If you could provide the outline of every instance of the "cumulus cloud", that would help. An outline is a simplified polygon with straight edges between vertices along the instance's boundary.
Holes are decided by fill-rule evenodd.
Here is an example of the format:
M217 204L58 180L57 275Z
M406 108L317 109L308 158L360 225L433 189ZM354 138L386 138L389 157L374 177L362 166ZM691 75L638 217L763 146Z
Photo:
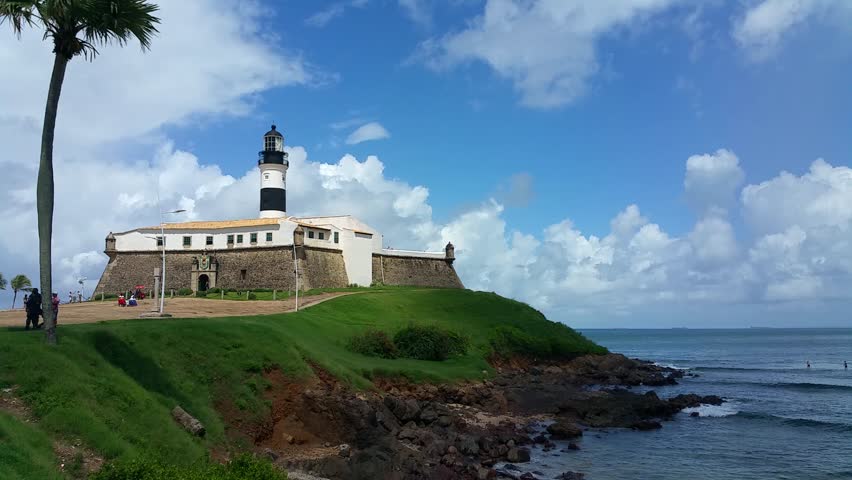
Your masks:
M386 139L390 137L390 133L378 122L371 122L361 126L352 132L346 139L346 144L353 145L368 141Z
M687 159L684 187L687 196L691 204L702 214L711 209L718 208L726 209L732 205L736 200L737 191L746 177L740 165L738 157L732 152L725 149L721 149L712 154L693 155Z
M417 57L434 69L445 69L469 62L482 62L489 66L500 76L509 79L520 93L522 103L532 107L547 108L567 105L586 93L588 81L600 70L597 55L597 44L603 36L635 24L670 7L677 0L635 0L615 1L583 0L570 2L545 0L487 0L482 14L470 20L463 30L428 40L421 45Z
M763 0L749 8L733 23L732 36L754 61L761 61L770 58L776 54L785 37L789 36L797 27L801 27L811 18L822 20L837 19L847 27L852 14L852 3L845 0Z

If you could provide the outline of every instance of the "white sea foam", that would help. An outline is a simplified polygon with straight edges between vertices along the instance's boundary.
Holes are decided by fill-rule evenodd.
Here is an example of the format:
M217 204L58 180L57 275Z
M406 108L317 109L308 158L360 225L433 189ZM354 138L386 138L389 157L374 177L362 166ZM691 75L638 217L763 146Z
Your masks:
M716 405L702 404L697 407L693 407L682 410L682 413L687 415L697 411L700 417L725 417L737 414L739 410L736 405L729 402L727 402L720 405Z
M680 367L673 364L669 364L657 362L654 362L654 365L658 367L684 371L690 370L690 368L684 367Z

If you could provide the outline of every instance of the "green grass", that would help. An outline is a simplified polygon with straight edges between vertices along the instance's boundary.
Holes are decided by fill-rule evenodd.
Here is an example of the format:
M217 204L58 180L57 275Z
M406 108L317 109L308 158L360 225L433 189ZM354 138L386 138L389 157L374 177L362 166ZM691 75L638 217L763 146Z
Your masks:
M320 365L345 382L359 388L372 388L370 379L380 376L404 377L414 381L450 381L488 377L492 371L486 359L492 352L491 338L497 327L515 327L536 338L559 339L562 356L604 351L566 326L549 321L527 305L491 294L461 290L405 288L380 290L337 298L293 314L205 319L141 319L59 327L60 344L52 349L44 345L41 332L26 332L20 329L0 330L0 385L19 385L18 391L39 418L39 432L28 426L17 426L0 416L0 432L11 431L28 437L21 445L34 445L48 434L79 438L108 459L154 458L171 464L186 465L205 461L211 448L240 450L241 445L229 443L225 425L216 410L216 399L228 399L248 416L266 417L270 408L261 395L265 387L263 371L276 365L295 378L312 375L306 359ZM434 325L455 330L472 340L467 354L440 362L366 357L346 349L351 337L372 328L392 334L411 324ZM205 423L208 434L203 440L191 437L172 421L170 411L177 403ZM19 462L44 464L43 454L24 446Z
M56 468L51 441L46 433L30 424L26 424L0 411L0 478L7 480L40 479L48 480L64 478Z
M201 298L215 300L240 300L244 301L249 300L246 294L253 293L256 297L250 300L283 300L291 298L295 296L294 291L282 290L278 290L274 292L270 289L260 289L258 290L230 290L223 294L220 292L197 296L197 298ZM412 290L413 287L382 286L384 287L351 287L329 288L317 288L299 292L300 297L312 296L325 293L346 292L366 292L389 291Z

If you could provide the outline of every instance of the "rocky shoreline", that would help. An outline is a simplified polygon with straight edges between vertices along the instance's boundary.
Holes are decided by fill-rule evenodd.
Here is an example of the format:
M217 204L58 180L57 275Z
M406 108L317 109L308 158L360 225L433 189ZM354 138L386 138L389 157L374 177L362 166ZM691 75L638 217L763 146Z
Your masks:
M631 387L673 385L684 375L681 371L611 354L599 356L584 356L561 364L525 362L500 365L494 380L453 385L418 385L388 379L376 382L378 391L365 393L346 388L319 370L316 381L309 385L290 383L277 371L267 372L272 386L267 395L273 407L273 417L262 422L236 422L232 426L255 443L257 450L283 468L331 479L440 479L543 478L530 473L519 475L511 467L496 469L497 465L530 461L530 445L543 445L545 451L556 448L551 439L571 441L590 428L620 427L641 430L657 429L682 409L707 404L720 405L724 400L714 396L680 395L670 399L661 399L652 390L642 394L631 392ZM534 423L547 422L547 436L532 428ZM583 479L582 473L567 472L556 478ZM568 450L579 447L570 442Z

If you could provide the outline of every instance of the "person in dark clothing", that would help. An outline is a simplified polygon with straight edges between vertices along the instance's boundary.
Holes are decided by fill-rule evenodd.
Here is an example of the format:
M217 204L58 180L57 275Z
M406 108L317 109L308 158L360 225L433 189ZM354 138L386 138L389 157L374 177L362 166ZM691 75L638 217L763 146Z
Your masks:
M39 328L39 317L42 311L42 305L41 307L42 298L37 288L33 288L26 304L26 310L27 316L25 329L30 330L30 324L32 324L33 328Z

